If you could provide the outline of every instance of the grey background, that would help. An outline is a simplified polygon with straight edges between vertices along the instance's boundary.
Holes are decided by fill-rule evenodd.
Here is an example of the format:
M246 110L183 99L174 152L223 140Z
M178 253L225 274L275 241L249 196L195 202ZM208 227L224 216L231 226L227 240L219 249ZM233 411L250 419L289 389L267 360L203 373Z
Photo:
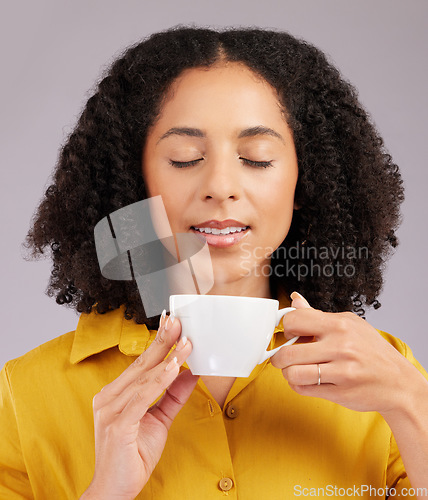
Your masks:
M48 183L61 144L74 125L77 117L102 69L128 45L154 32L178 24L191 22L212 27L253 25L279 28L306 39L327 52L342 72L359 90L361 100L373 117L394 159L401 166L406 188L406 200L403 208L404 220L398 234L401 244L387 267L385 288L381 297L382 307L366 317L376 327L392 333L407 342L423 365L428 368L425 313L425 286L428 276L428 266L425 259L428 240L426 228L428 171L426 167L427 115L427 31L428 1L366 0L356 2L343 0L266 0L259 2L220 0L216 2L192 1L111 1L79 1L37 0L3 4L0 25L2 74L0 94L1 104L1 274L2 278L1 299L2 315L0 365L48 340L75 328L79 317L73 311L58 305L44 294L50 271L50 261L27 262L22 259L20 246L27 232L31 217Z

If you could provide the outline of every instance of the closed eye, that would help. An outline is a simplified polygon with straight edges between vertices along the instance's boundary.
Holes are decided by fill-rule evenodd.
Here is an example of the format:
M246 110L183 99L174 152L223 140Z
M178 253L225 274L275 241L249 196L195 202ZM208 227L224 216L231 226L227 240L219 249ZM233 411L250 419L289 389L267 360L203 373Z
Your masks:
M242 159L244 163L245 164L256 167L264 167L264 168L273 166L272 164L272 160L270 161L255 161L240 157L241 161Z
M264 168L273 166L272 161L255 161L242 157L238 158L244 162L244 164L255 167L262 167ZM193 166L197 164L205 158L200 158L190 161L184 162L172 160L169 160L169 163L173 166L177 168L184 168Z
M169 163L173 166L177 168L181 168L193 166L197 164L199 162L205 158L201 158L195 160L184 162L169 160Z

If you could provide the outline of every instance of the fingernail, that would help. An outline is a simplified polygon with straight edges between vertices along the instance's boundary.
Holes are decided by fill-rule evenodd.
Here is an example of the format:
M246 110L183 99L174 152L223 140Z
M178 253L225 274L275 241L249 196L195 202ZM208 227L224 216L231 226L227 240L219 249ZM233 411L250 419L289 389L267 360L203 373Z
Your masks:
M177 363L177 357L175 357L166 365L165 370L165 371L169 371L172 370Z
M176 351L178 351L182 350L185 346L187 342L187 337L185 336L183 336L178 343L176 349Z
M175 319L175 317L172 313L168 318L165 326L165 330L168 330L171 326L173 323Z
M161 325L166 316L166 309L164 309L161 314L161 315L159 323L159 329Z
M291 298L293 299L293 295L297 295L299 297L304 300L306 300L299 292L295 291L291 294Z

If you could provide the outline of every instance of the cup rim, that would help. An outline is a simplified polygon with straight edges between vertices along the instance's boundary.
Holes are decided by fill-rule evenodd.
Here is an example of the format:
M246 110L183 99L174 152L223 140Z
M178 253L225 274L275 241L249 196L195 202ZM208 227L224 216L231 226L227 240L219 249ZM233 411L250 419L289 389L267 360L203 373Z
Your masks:
M225 295L211 294L213 295L205 294L172 294L169 298L176 297L198 297L223 298L236 299L254 301L254 300L259 301L259 300L268 301L279 303L278 299L267 298L263 297L253 297L241 296L229 295Z

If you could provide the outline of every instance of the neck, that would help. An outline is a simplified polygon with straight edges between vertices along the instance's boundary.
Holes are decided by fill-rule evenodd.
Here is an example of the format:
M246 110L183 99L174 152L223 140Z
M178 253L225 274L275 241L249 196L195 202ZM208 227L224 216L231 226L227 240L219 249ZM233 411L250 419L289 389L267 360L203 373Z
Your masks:
M215 282L213 286L208 293L208 295L219 295L242 296L249 297L272 298L268 277L261 280L244 279L242 278L236 281L222 282Z

